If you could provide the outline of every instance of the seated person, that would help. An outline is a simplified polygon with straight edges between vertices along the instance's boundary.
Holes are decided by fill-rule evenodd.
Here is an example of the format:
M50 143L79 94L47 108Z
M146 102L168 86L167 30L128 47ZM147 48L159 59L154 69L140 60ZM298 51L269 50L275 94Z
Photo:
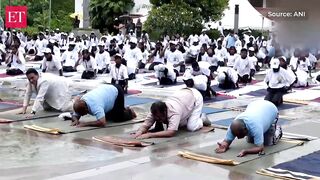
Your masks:
M20 75L24 73L25 69L25 59L23 53L19 52L18 48L20 47L17 45L12 45L11 48L11 52L8 56L5 62L9 68L6 70L6 74L9 75Z
M61 59L62 59L63 67L63 71L66 72L74 72L77 70L75 69L74 68L75 64L77 61L79 57L78 58L78 53L76 49L75 48L76 44L73 42L71 42L70 41L68 50L63 53Z
M125 108L124 97L124 93L121 87L117 85L105 84L100 86L95 89L90 91L81 97L77 97L73 105L74 110L75 112L72 116L72 126L78 126L82 127L86 126L105 127L107 120L111 120L117 122L122 122L134 119L136 116L135 112L129 108ZM80 122L80 117L88 114L92 115L96 117L96 121L86 122Z
M267 73L264 80L267 84L268 86L267 90L268 92L265 98L265 100L267 100L273 103L277 106L281 105L283 102L283 95L288 92L287 91L291 89L291 88L295 82L296 79L291 75L284 69L280 67L280 63L279 59L275 58L271 60L271 69L267 71Z
M94 79L96 78L97 70L97 64L95 60L90 54L89 50L85 49L82 52L82 58L79 59L75 65L75 66L74 70L80 64L82 64L85 69L82 74L81 79Z
M218 147L215 151L218 153L223 153L227 151L235 138L241 139L247 136L247 143L254 143L255 147L248 149L244 149L239 153L238 157L242 157L248 154L254 154L263 153L264 149L264 146L276 145L282 137L282 131L281 126L277 124L278 118L278 110L276 106L268 101L263 100L259 100L253 102L249 104L244 112L237 116L228 129L226 136L223 142L218 143Z
M42 61L42 73L49 72L56 74L60 74L58 75L63 76L63 72L61 62L60 57L53 54L51 49L50 48L46 48L44 52L44 59Z
M308 85L308 76L307 72L303 71L299 69L298 69L295 71L294 71L290 68L288 68L288 65L285 57L283 56L281 57L279 57L280 65L283 69L285 69L288 73L289 74L295 79L295 81L293 85L293 87L307 87Z
M176 84L176 74L173 67L174 66L168 65L159 64L154 67L155 72L155 76L159 81L161 86L162 85L169 85Z
M190 88L185 88L180 90L165 100L153 103L150 109L152 111L147 116L145 121L139 129L134 135L134 137L139 139L156 138L162 138L173 137L176 133L181 127L186 127L190 131L197 131L203 127L203 119L205 119L205 115L202 115L203 99L200 93L196 89ZM155 124L156 132L150 132L149 129ZM168 125L166 130L163 128L163 124Z
M204 100L205 100L211 99L211 95L216 96L216 92L215 91L211 89L210 83L208 83L209 80L207 76L203 75L192 76L192 75L188 69L187 70L184 74L183 77L184 82L188 88L194 88L198 90L201 94Z
M115 64L112 64L110 67L110 74L112 78L111 80L111 84L116 84L120 86L122 86L121 87L125 93L127 93L128 83L128 75L127 68L126 66L122 64L122 58L121 54L117 53L114 57Z
M255 68L252 62L252 61L249 60L247 56L248 52L247 49L242 49L241 51L240 58L237 59L235 63L234 68L238 73L239 78L238 78L240 83L250 83L255 72Z
M26 89L23 105L23 108L21 114L25 114L27 110L27 106L29 105L31 97L33 92L36 93L36 97L34 101L31 113L32 115L36 114L41 107L45 110L56 110L64 112L72 110L72 96L71 92L69 88L70 84L66 78L57 76L52 74L43 74L41 77L35 69L31 68L27 70L26 75L29 82Z
M218 83L218 87L222 89L234 89L239 88L238 83L238 75L236 71L232 68L231 67L227 67L220 71L219 72L217 77Z

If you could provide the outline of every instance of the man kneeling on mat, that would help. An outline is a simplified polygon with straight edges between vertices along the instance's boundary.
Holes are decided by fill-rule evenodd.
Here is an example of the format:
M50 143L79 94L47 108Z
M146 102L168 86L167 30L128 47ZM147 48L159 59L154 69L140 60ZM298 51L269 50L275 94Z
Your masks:
M248 154L254 154L263 153L264 149L264 145L269 146L274 145L278 143L282 136L282 130L280 125L277 125L278 117L278 110L276 106L272 103L268 101L264 100L259 100L253 102L249 104L244 112L237 116L228 129L226 136L223 142L218 143L218 147L215 151L218 153L222 153L226 152L231 144L235 138L241 139L247 136L247 143L254 143L255 147L248 149L244 149L239 153L238 157L242 157Z
M153 103L151 107L151 113L148 114L144 123L134 135L134 137L139 139L156 138L160 138L173 137L180 127L186 127L190 131L196 131L202 128L204 125L211 124L206 118L205 114L202 114L203 100L202 96L196 89L190 88L184 88L171 96L166 100ZM149 131L149 130L155 123L155 128ZM165 131L163 124L168 125ZM206 120L206 122L203 121Z
M124 99L124 93L122 88L118 85L105 84L100 86L94 90L90 91L81 97L76 98L75 102L73 106L75 112L72 116L72 126L79 126L81 127L88 126L105 127L107 119L116 122L122 122L134 119L136 116L135 112L129 108L125 108ZM88 114L95 116L97 120L89 122L79 122L81 116L87 115Z

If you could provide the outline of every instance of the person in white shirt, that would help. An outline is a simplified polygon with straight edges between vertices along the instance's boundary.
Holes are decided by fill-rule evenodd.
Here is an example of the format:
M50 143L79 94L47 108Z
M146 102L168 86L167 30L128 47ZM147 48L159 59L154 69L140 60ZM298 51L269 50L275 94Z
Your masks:
M81 79L94 79L96 78L97 68L97 64L95 60L90 54L89 50L85 49L83 50L82 51L82 58L79 59L75 65L75 69L80 64L82 64L85 69L82 74Z
M139 63L138 68L140 69L144 69L147 63L148 63L149 57L149 52L147 51L145 46L143 42L140 42L138 46L142 53L142 59Z
M227 57L228 53L227 49L222 46L222 42L220 39L217 43L218 45L216 49L215 50L215 55L220 59L219 64L221 66L223 66L225 61L227 60Z
M266 96L265 95L265 100L267 100L271 102L277 106L280 106L283 102L283 96L293 85L295 81L295 78L289 74L286 70L281 67L280 68L280 63L279 59L275 58L273 58L270 63L272 64L270 65L271 69L267 71L267 73L264 80L267 84L268 86L267 90L268 92Z
M235 63L234 68L237 72L239 77L239 82L242 83L250 83L255 72L254 67L254 66L251 61L250 62L247 56L248 52L247 49L242 49L240 54L241 56L241 57L237 59Z
M197 56L196 61L206 61L208 57L207 52L207 51L203 46L202 48L201 46L200 51L198 54L198 58Z
M226 67L221 70L221 71L219 70L217 78L218 82L218 87L222 89L234 89L239 88L238 83L238 75L236 71L232 68L230 67Z
M111 58L109 52L105 51L104 48L105 47L104 43L100 42L98 45L99 50L96 55L95 58L95 60L97 64L98 74L109 73L109 67L111 63Z
M251 47L247 50L249 50L249 54L248 58L250 62L251 61L253 65L255 70L258 71L260 70L260 66L258 66L258 60L256 56L255 55L255 51L254 47Z
M44 51L48 44L48 42L45 38L44 34L41 31L39 34L39 39L36 40L35 45L37 52L36 56L34 60L37 61L41 61L43 59L44 55L42 52Z
M78 53L75 49L75 44L74 42L70 42L68 51L66 51L62 54L62 58L61 58L63 65L63 71L66 72L74 72L77 70L75 69L74 68L75 64L78 60Z
M155 46L155 50L153 52L150 56L149 62L151 63L149 67L149 70L154 70L154 68L155 66L160 64L164 64L164 56L165 52L161 42L157 42Z
M63 76L63 72L61 63L61 59L60 56L58 56L52 53L52 50L50 48L46 48L44 52L44 58L42 62L42 71L43 73L48 72L52 73L57 74L58 71L59 73L60 74L58 75Z
M127 68L126 66L122 64L122 57L119 53L114 56L115 64L112 64L110 67L110 74L112 79L111 80L111 84L115 84L119 85L123 89L125 93L127 93L128 83L128 78L129 80Z
M160 64L154 67L155 72L155 76L159 81L160 85L169 85L176 84L177 80L176 74L172 66L168 65Z
M201 47L203 44L209 45L210 39L206 33L206 32L205 28L203 31L202 29L202 33L199 37Z
M32 107L30 116L36 115L34 114L43 108L43 109L48 111L52 110L56 110L64 112L72 110L72 94L70 90L70 82L66 78L57 76L52 74L45 74L41 76L39 74L35 69L31 68L27 70L26 75L29 82L26 89L23 105L22 109L21 114L27 114L27 108L30 102L31 97L33 92L37 95L34 102Z
M185 65L184 64L184 60L182 52L176 49L177 42L173 41L170 41L170 49L165 51L165 55L164 55L166 62L166 64L173 66L177 75L178 77L181 66ZM166 47L165 49L167 49Z
M130 48L128 48L125 50L124 59L125 59L127 68L128 68L129 80L135 79L136 74L138 69L138 64L143 58L141 50L137 47L137 39L133 37L131 38L130 39Z
M240 56L241 55L237 54L237 51L235 47L233 46L231 46L229 50L229 52L227 56L227 66L233 68L235 64L235 63L237 60L238 58L239 60Z
M218 30L220 32L220 36L221 34L224 38L225 35L224 34L224 28L221 21L219 21Z
M15 45L11 46L11 52L8 56L5 63L6 63L9 68L6 70L6 74L9 75L19 75L24 73L25 69L25 59L22 53L18 51L19 46L18 45Z
M193 38L193 45L192 43L188 50L187 55L188 56L194 58L198 57L197 56L200 52L201 47L202 47L199 43L199 39L197 38Z
M212 48L208 48L207 53L208 54L206 60L204 60L210 64L209 70L210 68L211 74L215 72L218 68L219 64L219 61L221 61L221 59L218 59L220 58L216 55L215 54L214 50Z
M307 87L308 85L308 74L305 72L299 69L298 69L295 71L294 71L290 68L288 68L287 62L285 57L283 56L281 56L280 58L279 56L280 66L286 70L287 70L288 74L292 76L295 80L293 87Z

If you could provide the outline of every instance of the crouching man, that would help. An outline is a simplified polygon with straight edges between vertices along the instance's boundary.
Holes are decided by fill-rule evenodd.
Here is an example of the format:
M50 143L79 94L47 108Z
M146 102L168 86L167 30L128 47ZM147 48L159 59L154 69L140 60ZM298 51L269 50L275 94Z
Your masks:
M254 154L263 153L264 149L264 146L276 145L282 136L282 131L281 126L277 125L278 117L278 110L276 106L272 103L268 101L264 100L259 100L253 102L249 104L244 112L237 116L228 129L226 136L223 142L218 143L218 148L215 149L216 153L223 153L227 151L235 138L241 139L247 136L247 143L254 143L255 147L248 149L244 149L239 153L238 157L242 157L248 154Z
M186 127L190 131L196 131L202 128L204 124L203 118L205 121L206 117L204 114L202 116L203 99L200 93L196 89L190 88L187 88L180 90L167 99L166 100L153 103L151 107L151 113L148 114L145 121L139 129L134 135L134 137L139 139L156 138L162 138L173 137L179 129L181 127ZM155 128L151 131L148 130L155 124ZM166 131L163 125L167 126ZM207 120L205 124L210 124Z

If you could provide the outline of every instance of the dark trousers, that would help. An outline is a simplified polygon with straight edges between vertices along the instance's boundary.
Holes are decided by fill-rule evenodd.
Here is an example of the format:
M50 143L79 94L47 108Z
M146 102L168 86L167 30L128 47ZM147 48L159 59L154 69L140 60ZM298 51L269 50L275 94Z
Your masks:
M150 70L154 70L154 66L161 64L163 63L160 62L154 62L150 64L149 69Z
M108 68L104 68L100 70L99 69L97 73L99 74L108 73L109 73L109 69Z
M34 61L39 61L43 60L44 56L35 56Z
M93 79L94 77L94 72L92 71L84 71L82 74L81 79Z
M253 80L252 79L249 75L245 75L241 77L242 76L238 75L239 80L237 80L241 83L249 83Z
M170 79L166 77L161 77L163 78L159 79L160 83L160 85L171 85L176 84L176 80L174 81L173 81Z
M111 84L120 86L124 92L125 93L127 93L127 89L125 89L126 85L127 85L125 80L118 80L118 82L114 79L112 77Z
M144 69L145 67L145 63L139 62L138 65L139 70L140 69Z
M275 88L268 88L267 90L268 92L266 96L265 95L265 100L272 102L275 106L280 106L283 102L283 96L285 93L285 89L283 88L273 89Z
M11 76L18 75L24 74L22 73L24 72L19 69L7 69L6 74L9 75L13 75Z
M75 67L70 66L63 66L63 72L74 72L77 71L73 68Z
M134 119L133 118L131 110L125 108L125 105L124 92L121 86L117 85L113 85L117 88L118 92L118 95L116 99L112 110L106 113L106 119L110 119L115 122L122 122L130 120Z

